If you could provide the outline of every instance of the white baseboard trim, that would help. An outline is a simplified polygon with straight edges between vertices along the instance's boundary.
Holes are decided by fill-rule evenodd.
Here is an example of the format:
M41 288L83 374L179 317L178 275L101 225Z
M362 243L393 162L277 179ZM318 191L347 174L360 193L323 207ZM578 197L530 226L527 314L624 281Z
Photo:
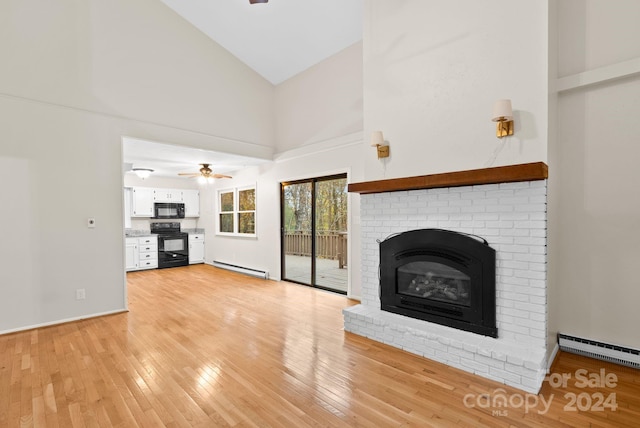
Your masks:
M265 280L269 279L269 275L268 271L245 267L214 260L212 263L212 266L219 268L228 270L260 278Z
M558 343L556 343L550 355L549 359L547 363L547 373L550 373L552 364L555 360L560 349Z
M19 332L31 330L39 328L62 324L79 321L87 319L100 317L110 315L126 312L128 312L128 309L121 309L117 310L105 312L86 315L43 323L26 326L8 330L0 331L0 335L2 335Z

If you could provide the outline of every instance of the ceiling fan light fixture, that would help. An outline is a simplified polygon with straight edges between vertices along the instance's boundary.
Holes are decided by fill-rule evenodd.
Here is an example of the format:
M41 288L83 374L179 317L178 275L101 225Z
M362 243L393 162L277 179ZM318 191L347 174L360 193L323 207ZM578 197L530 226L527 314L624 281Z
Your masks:
M209 164L205 164L207 163L203 164L199 164L203 167L199 169L199 170L202 175L206 177L207 176L211 174L213 172L211 168L209 168Z
M154 173L154 169L144 168L132 168L132 170L139 178L144 179L148 178L153 171Z
M178 173L179 176L184 176L193 178L197 178L200 184L214 183L216 179L221 178L232 178L231 176L222 174L215 174L208 163L202 163L197 173Z
M202 175L198 177L198 183L201 184L210 184L215 182L215 178L212 176L208 176Z

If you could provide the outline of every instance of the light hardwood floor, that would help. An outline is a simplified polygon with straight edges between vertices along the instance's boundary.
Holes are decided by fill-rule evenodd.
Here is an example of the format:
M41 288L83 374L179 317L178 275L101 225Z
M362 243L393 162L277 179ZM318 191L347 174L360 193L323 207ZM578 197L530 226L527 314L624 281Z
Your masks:
M547 381L537 397L343 331L341 309L355 303L342 296L283 282L264 281L202 265L179 268L128 273L130 312L0 336L0 427L137 427L321 427L534 426L640 426L640 378L639 371L561 352L552 370L558 379L562 373L571 375L566 387L552 387ZM593 378L606 371L610 386L582 386L575 372L581 369ZM603 411L598 411L599 396L616 398L617 410L611 409L602 399ZM490 403L501 396L508 398L506 408ZM522 400L538 401L537 407L526 409ZM551 403L547 412L540 399ZM613 387L611 375L618 380Z

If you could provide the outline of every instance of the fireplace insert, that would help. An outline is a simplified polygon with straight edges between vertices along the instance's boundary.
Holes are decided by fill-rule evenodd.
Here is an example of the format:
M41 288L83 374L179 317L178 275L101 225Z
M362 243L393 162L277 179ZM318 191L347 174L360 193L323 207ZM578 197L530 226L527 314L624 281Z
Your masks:
M471 235L440 229L420 229L393 235L380 243L380 289L381 309L387 311L492 337L497 337L495 299L495 252L484 239Z

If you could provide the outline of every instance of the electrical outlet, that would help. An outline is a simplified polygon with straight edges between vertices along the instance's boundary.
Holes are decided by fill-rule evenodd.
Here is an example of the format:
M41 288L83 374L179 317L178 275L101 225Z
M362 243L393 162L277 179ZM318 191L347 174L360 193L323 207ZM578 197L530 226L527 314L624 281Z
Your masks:
M76 292L76 300L83 300L86 298L85 289L77 289Z
M95 228L96 226L96 222L95 218L88 218L87 223L88 228Z

